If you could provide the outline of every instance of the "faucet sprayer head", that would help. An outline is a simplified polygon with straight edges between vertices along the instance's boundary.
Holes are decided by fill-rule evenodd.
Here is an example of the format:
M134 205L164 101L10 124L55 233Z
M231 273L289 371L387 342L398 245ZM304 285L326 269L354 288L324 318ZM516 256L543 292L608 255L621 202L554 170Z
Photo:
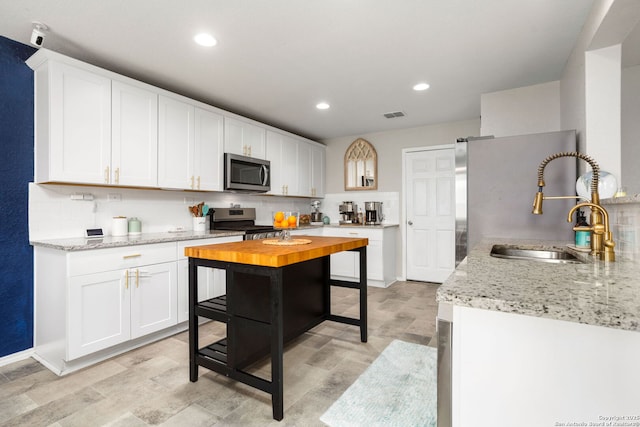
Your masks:
M539 190L536 194L534 200L532 213L538 215L539 215L543 214L542 207L543 200L544 196L543 195L542 188L541 186Z

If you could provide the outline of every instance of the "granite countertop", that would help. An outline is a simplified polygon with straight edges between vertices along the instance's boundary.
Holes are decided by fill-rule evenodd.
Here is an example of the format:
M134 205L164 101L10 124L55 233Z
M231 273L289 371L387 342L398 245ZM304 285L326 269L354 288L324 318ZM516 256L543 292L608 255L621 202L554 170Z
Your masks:
M83 238L49 239L51 240L36 240L30 241L30 245L66 251L77 251L131 246L190 240L196 240L220 237L237 236L243 236L245 232L215 230L203 232L196 232L189 230L180 232L148 233L143 233L138 236L106 236L102 238L91 239Z
M558 247L567 248L567 243L498 239L490 242L486 241L475 247L446 281L438 288L436 300L441 303L554 319L640 332L640 263L624 260L608 263L594 259L588 254L569 249L574 254L584 259L585 263L569 264L555 264L536 261L495 258L490 256L492 244L514 244L530 246L536 248Z

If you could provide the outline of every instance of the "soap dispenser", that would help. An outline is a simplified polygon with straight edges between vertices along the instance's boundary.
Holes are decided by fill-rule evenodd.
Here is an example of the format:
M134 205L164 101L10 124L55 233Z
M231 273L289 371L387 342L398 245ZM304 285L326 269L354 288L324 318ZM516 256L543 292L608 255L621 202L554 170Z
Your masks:
M591 235L590 231L575 231L575 246L578 248L586 248L590 247L590 239ZM588 227L589 225L586 220L586 217L582 210L578 210L578 219L576 225L578 227Z

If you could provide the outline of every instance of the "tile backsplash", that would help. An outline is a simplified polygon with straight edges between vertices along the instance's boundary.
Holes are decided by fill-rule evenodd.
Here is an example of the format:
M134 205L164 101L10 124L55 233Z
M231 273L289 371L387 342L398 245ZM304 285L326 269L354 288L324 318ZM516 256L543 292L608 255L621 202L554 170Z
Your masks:
M326 194L321 206L321 210L325 216L329 216L331 223L338 223L339 219L339 206L345 201L350 201L354 203L364 212L364 206L365 202L382 202L382 210L384 218L382 224L398 224L400 216L400 204L398 192L374 192L366 191L364 192L354 191L348 192Z
M187 208L203 201L212 208L236 205L256 208L256 224L271 224L271 212L279 210L291 210L310 214L312 198L296 198L250 194L198 192L98 187L29 183L29 226L30 240L38 240L79 237L83 237L87 228L102 228L106 236L111 234L112 220L113 216L138 217L142 223L142 233L166 232L179 227L188 230L193 228L192 217ZM339 205L344 201L352 201L364 210L364 201L383 201L384 224L397 224L400 217L399 192L348 192L342 193L326 194L324 199L319 198L323 214L329 217L332 223L337 223L339 219Z
M621 259L640 260L640 200L630 199L624 203L619 202L610 204L605 201L602 202L609 214L610 226L615 244L616 257Z
M255 207L257 216L256 224L271 224L271 211L289 210L311 213L311 199L294 198L249 194L173 191L43 184L29 183L29 232L30 240L39 240L78 237L83 237L87 228L102 228L106 236L110 235L113 216L137 217L142 221L142 233L165 232L180 227L189 231L193 226L192 217L187 208L203 201L212 208L219 207L227 207L238 204L243 207Z

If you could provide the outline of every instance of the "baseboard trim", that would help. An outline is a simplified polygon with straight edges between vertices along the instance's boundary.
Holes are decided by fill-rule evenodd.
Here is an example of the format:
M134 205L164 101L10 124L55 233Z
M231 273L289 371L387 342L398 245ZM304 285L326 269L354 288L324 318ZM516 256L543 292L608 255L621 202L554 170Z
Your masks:
M0 358L0 367L32 357L34 354L34 347L29 349L25 350L8 355Z

